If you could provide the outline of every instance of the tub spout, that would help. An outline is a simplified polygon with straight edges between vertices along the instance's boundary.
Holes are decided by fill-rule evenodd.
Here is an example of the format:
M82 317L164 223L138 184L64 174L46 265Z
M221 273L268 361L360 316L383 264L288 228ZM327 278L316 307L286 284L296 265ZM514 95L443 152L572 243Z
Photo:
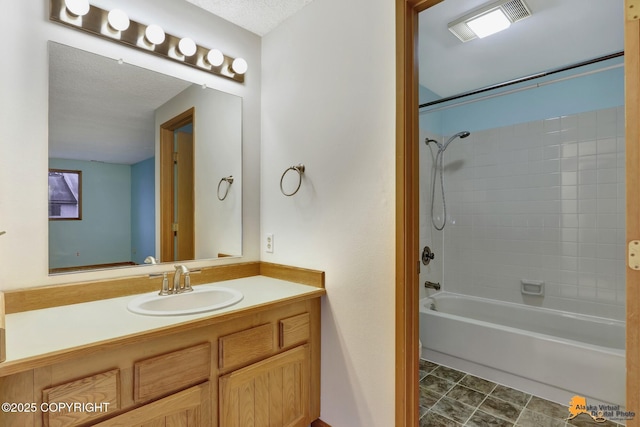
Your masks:
M424 283L425 288L429 288L438 291L442 288L441 287L440 283L431 282L429 281L425 281L425 285Z

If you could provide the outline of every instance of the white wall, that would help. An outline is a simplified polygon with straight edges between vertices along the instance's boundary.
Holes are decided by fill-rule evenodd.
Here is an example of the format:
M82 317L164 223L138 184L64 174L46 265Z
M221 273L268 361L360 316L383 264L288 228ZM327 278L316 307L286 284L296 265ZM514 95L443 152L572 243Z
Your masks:
M323 303L322 356L322 418L334 426L388 426L394 423L394 399L395 169L395 2L384 0L315 0L261 41L258 37L213 17L188 4L167 0L104 0L95 4L101 7L120 6L136 21L164 24L168 32L178 36L190 35L200 44L220 47L231 56L245 56L250 66L244 86L49 22L47 1L12 2L0 17L0 24L8 40L2 53L7 62L0 70L0 125L3 131L0 147L0 230L8 230L0 239L0 290L126 275L130 275L130 268L108 273L82 273L72 276L47 277L47 40L52 40L217 88L243 97L243 248L245 259L256 259L326 270L328 296ZM304 162L308 168L299 194L289 198L280 194L278 182L285 167ZM259 231L275 233L275 252L269 255L260 250Z
M193 107L195 128L194 141L194 196L196 201L194 215L196 233L195 238L195 257L199 259L216 258L221 253L234 255L242 253L242 207L240 197L242 186L242 98L193 84L156 110L155 124L156 132L156 153L160 152L160 125ZM156 254L160 254L160 185L156 186ZM229 175L234 176L234 181L223 202L218 199L218 187L220 179ZM160 178L160 161L159 154L156 158L156 183ZM224 195L228 185L224 182L220 187L220 196Z
M395 322L394 318L395 242L395 15L394 2L383 0L315 0L263 38L262 63L262 81L261 232L274 234L274 254L265 253L264 238L261 258L267 261L325 270L327 294L322 310L322 419L333 426L390 426L394 424L394 352ZM279 181L284 169L303 162L307 169L299 193L290 198L280 194ZM287 178L288 189L294 184Z
M7 43L3 51L4 61L0 71L0 126L3 130L0 143L0 229L8 232L0 238L0 290L131 275L132 269L48 277L47 163L48 105L48 64L47 41L51 40L147 68L237 95L243 97L243 207L243 252L246 260L259 260L260 98L261 77L260 72L261 41L259 37L225 21L217 18L188 3L171 0L106 0L91 2L97 6L107 9L117 6L125 10L133 20L144 23L158 23L174 36L189 36L203 46L218 47L229 56L243 56L250 66L244 85L238 83L50 22L48 0L10 2L0 17L0 25ZM146 268L145 272L167 269L159 266Z

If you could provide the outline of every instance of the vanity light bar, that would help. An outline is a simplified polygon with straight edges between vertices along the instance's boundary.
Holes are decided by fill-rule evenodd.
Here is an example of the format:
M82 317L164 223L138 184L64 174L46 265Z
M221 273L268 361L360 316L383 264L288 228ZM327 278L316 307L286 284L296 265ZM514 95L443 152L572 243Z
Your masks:
M129 19L125 12L118 9L115 15L108 11L92 5L82 8L75 5L84 1L58 0L50 0L50 20L85 32L181 63L242 83L247 69L247 64L244 59L228 57L216 49L208 49L198 45L192 39L176 37L165 32L162 28L155 24L148 26ZM128 19L128 26L123 25Z

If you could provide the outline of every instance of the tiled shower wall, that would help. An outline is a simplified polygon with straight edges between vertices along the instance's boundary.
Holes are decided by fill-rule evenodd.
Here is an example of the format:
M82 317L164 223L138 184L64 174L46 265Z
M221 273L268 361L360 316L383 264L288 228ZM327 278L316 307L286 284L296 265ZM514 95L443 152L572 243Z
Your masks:
M470 137L453 141L444 153L444 173L448 223L443 231L436 231L430 223L429 206L431 196L432 160L428 147L421 140L421 243L435 250L436 258L430 267L423 268L421 280L440 281L446 291L624 320L625 297L625 236L624 107L618 107L479 131L472 131ZM544 280L545 297L521 295L521 280ZM442 221L441 191L437 180L435 214L438 224ZM428 135L442 141L449 136Z

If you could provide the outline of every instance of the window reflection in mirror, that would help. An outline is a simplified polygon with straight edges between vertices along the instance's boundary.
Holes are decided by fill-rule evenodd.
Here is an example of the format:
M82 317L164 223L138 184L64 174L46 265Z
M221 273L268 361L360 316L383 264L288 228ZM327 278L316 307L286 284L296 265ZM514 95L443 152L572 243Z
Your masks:
M49 220L78 220L82 219L81 189L82 182L81 180L82 172L78 171L54 169L49 169L48 180L49 206Z
M164 263L160 251L160 213L159 156L160 126L172 117L192 107L199 115L194 120L194 137L198 142L194 149L193 215L194 219L194 259L210 259L228 255L239 256L242 248L241 179L237 179L224 202L217 199L215 189L220 178L231 175L242 178L241 155L242 99L238 97L148 70L56 43L49 42L49 168L82 171L82 217L81 221L49 221L49 273L56 273L139 265L150 255Z

